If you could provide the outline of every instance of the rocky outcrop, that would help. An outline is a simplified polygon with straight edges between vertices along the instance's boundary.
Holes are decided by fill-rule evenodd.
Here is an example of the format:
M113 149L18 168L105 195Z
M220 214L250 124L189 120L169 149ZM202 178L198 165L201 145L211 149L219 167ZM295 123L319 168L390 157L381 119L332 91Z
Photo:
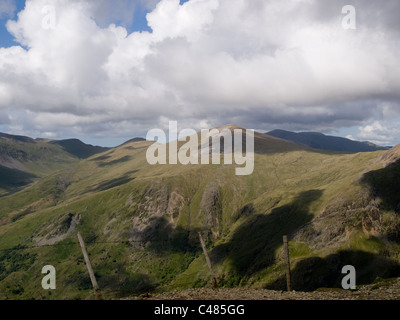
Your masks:
M72 213L67 213L56 217L56 218L38 228L34 235L34 239L38 246L49 245L53 245L59 242L64 240L76 230L76 226L80 223L81 215Z
M201 205L200 214L202 213L204 214L203 221L203 225L206 229L210 231L213 237L216 238L221 234L222 230L222 214L223 210L222 203L222 196L218 184L212 181L206 188L203 194L202 199L200 205Z
M171 233L176 226L185 206L185 202L184 198L177 190L171 191L168 186L161 184L161 181L152 181L147 189L144 193L141 200L137 205L135 215L132 220L132 226L129 238L134 241L141 241L153 238L159 228L169 229L164 233ZM132 205L128 199L127 205L132 206Z
M368 237L372 236L379 237L384 236L384 227L382 219L382 213L379 208L379 203L374 200L369 200L362 197L356 201L339 203L338 201L327 206L320 215L315 218L308 224L299 229L294 235L294 238L300 241L305 241L310 244L310 247L317 249L325 248L331 246L335 246L340 242L348 240L352 233L356 228L360 228Z

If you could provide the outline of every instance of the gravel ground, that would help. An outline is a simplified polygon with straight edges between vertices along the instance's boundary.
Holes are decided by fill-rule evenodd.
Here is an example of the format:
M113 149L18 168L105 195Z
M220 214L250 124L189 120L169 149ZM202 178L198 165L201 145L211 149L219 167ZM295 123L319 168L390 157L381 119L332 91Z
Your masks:
M175 291L160 293L153 293L144 294L138 297L127 298L130 300L400 300L400 279L390 285L377 288L373 285L363 286L355 290L331 289L322 289L312 292L304 292L294 291L290 292L259 289L242 289L238 288L230 289L191 289L179 291Z

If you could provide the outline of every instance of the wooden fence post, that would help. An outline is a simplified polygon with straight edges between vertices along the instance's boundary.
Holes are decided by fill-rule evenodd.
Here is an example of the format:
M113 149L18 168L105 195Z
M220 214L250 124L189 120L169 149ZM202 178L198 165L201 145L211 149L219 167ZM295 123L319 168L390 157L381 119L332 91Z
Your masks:
M210 273L213 280L213 284L215 289L218 289L218 285L217 280L212 268L211 262L208 255L205 244L200 232L198 233L200 240L201 244L205 257Z
M89 258L85 245L84 241L79 231L78 233L78 238L82 251L85 261L89 274L97 299L102 300L102 298L101 293L96 280L91 264Z
M287 291L292 291L291 279L290 266L290 261L288 245L288 240L287 235L284 235L283 238L284 250L284 254L286 265L286 273L287 287Z

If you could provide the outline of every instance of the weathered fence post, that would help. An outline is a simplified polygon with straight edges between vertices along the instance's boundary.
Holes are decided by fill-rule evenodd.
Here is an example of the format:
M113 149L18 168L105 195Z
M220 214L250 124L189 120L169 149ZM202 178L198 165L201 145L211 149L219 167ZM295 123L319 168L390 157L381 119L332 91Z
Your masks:
M102 300L102 298L101 293L96 280L91 264L89 258L85 245L84 241L79 231L78 233L78 238L82 251L85 261L89 274L97 299Z
M203 239L200 233L200 232L198 233L200 240L201 244L205 257L210 273L213 280L213 284L215 289L218 289L218 285L216 277L212 269L211 261L210 261L206 247Z
M284 235L283 238L284 250L284 254L286 265L286 273L287 287L287 291L292 291L291 279L290 266L290 261L288 245L288 240L287 235Z

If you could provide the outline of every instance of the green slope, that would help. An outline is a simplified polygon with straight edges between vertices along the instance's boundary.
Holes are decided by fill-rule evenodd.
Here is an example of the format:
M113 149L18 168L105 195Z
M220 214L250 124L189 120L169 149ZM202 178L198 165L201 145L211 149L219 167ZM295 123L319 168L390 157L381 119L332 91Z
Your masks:
M205 237L212 261L221 286L235 286L284 288L284 273L281 241L283 233L289 235L295 290L312 290L319 287L340 285L338 268L343 264L353 264L358 268L360 284L400 275L398 255L399 245L393 238L400 223L392 203L384 200L385 189L377 187L380 193L372 193L373 186L382 183L369 176L378 170L386 170L381 160L384 152L344 154L304 148L284 140L256 134L255 174L248 176L235 176L235 165L167 165L150 166L144 157L150 142L134 141L81 161L71 169L58 172L13 195L0 198L0 230L0 298L71 299L94 298L76 236L77 231L83 233L98 282L106 298L136 294L149 289L163 290L210 285L210 279L198 239L198 231ZM41 289L41 268L47 264L55 265L57 272L57 290L50 292Z

